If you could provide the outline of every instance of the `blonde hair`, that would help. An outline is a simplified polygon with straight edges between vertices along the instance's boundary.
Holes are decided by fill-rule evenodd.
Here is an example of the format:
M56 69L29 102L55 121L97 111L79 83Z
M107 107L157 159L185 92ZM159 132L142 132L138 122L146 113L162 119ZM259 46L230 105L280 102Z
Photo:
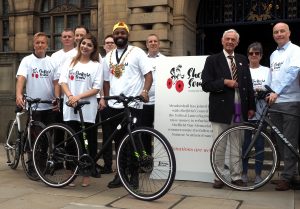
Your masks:
M48 43L48 35L47 37L46 33L42 32L38 32L36 33L35 33L33 37L33 41L34 41L38 38L41 37L45 37L46 39L46 43Z

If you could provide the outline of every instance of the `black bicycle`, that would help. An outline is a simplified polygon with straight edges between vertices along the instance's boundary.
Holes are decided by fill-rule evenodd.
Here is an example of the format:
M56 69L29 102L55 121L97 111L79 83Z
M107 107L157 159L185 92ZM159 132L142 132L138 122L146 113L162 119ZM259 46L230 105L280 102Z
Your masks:
M16 115L15 120L10 120L7 126L7 134L6 141L4 147L6 151L7 157L7 163L10 168L15 169L18 167L19 161L21 157L22 166L26 175L32 180L38 180L39 178L35 171L32 159L32 155L33 145L35 140L38 135L46 126L41 122L32 120L32 115L33 111L37 108L40 103L52 104L52 100L42 100L38 98L33 99L24 94L24 99L28 108L21 108L17 107L15 111ZM24 130L21 126L21 116L27 113L26 124Z
M153 128L143 127L132 128L136 122L136 118L132 117L129 105L136 102L141 101L141 97L127 97L121 95L119 96L110 96L103 98L106 100L113 100L124 105L124 112L97 123L88 128L84 128L80 131L76 133L67 125L58 123L47 126L39 135L34 145L33 154L34 165L38 175L43 182L52 187L63 187L71 183L78 175L78 173L83 173L91 175L95 169L95 163L100 158L108 144L122 127L126 127L126 134L120 143L117 153L116 164L118 173L123 185L128 192L135 197L142 200L154 200L160 198L168 192L172 185L175 177L176 167L175 155L169 142L162 134ZM84 145L82 145L78 139L78 135L84 133L87 129L99 126L104 123L109 123L117 118L122 118L122 121L93 160L87 153L83 153L83 146L87 146L87 139L84 140ZM73 109L78 112L83 122L81 107L89 103L82 101ZM151 151L145 151L144 144L146 140L151 140L152 147ZM58 140L57 141L57 137L62 137Z
M297 147L293 147L291 143L287 139L279 130L269 118L269 113L277 113L289 115L296 117L300 117L300 116L284 112L271 109L269 105L266 105L263 110L261 117L256 124L246 123L228 128L218 136L212 146L210 158L212 167L215 174L224 184L234 189L247 191L248 190L253 190L261 187L271 180L276 170L279 166L279 153L277 149L277 144L275 136L281 141L283 145L288 147L293 154L297 157L300 163L300 156ZM242 164L245 160L249 162L247 178L243 185L237 185L232 181L236 174L241 174L242 170ZM259 181L255 180L255 164L259 164L262 170ZM250 139L250 143L242 154L242 148L246 134ZM262 94L259 99L265 99L267 95L273 91L270 87L266 86L267 91ZM258 140L262 140L263 149L259 150L255 150L255 144Z

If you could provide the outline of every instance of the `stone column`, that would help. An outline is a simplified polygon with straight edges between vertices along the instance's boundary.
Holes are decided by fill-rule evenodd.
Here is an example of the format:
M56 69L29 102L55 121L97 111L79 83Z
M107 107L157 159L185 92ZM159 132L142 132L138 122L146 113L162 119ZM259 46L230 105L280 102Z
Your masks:
M140 47L146 49L145 43L146 39L149 34L155 34L159 36L160 40L161 52L166 55L171 55L171 48L172 38L171 34L172 30L173 18L171 12L172 6L170 2L165 0L152 1L145 3L141 1L137 0L132 0L128 2L128 8L130 9L129 20L129 25L131 25L131 30L129 39L132 44Z

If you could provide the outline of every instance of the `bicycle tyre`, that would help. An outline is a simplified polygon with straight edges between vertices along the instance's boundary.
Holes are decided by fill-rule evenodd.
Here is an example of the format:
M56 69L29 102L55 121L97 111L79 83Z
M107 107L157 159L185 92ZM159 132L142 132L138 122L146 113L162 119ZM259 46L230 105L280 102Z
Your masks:
M7 156L7 162L8 166L12 169L16 169L18 166L20 158L20 139L21 133L19 133L17 124L14 120L10 120L7 125L6 138L7 140L8 138L10 139L6 142L13 148L10 148L5 145L6 152Z
M33 160L35 169L40 179L48 186L57 188L66 186L72 182L77 176L79 168L78 164L80 156L82 155L81 145L77 137L73 136L75 133L70 127L64 124L55 123L46 127L38 136L34 144L33 151Z
M172 185L176 174L176 162L173 150L169 142L161 133L154 129L146 127L140 127L133 130L132 133L134 143L137 148L138 153L133 153L133 146L131 142L129 134L126 135L121 142L117 154L117 165L118 173L125 189L133 196L141 200L151 201L159 198L163 196L168 192ZM152 150L146 154L145 150L142 150L140 141L145 144L145 140L149 140L150 137ZM137 156L139 156L139 160L135 160Z
M265 132L261 132L261 136L264 144L264 148L259 152L255 152L255 146L252 147L248 155L248 170L246 178L243 181L243 185L237 185L232 182L234 179L232 178L238 178L242 175L243 171L243 163L246 164L245 159L243 161L241 152L244 141L245 133L253 135L257 129L257 128L251 125L239 125L227 129L220 134L213 143L210 156L211 165L213 170L215 174L223 183L231 188L238 190L244 191L248 191L256 189L261 187L267 183L273 176L279 164L277 150L270 137ZM261 166L262 170L261 175L261 181L256 182L255 177L256 179L255 168L257 162L257 166ZM231 137L234 133L238 140L234 141ZM237 155L231 153L238 153Z
M22 138L22 143L21 160L23 169L27 177L32 180L35 181L39 180L39 176L37 174L33 164L32 155L33 146L36 139L39 133L46 127L42 122L38 121L33 121L31 125L31 137L30 135L31 142L31 147L30 147L27 137L28 134L26 129L25 131Z

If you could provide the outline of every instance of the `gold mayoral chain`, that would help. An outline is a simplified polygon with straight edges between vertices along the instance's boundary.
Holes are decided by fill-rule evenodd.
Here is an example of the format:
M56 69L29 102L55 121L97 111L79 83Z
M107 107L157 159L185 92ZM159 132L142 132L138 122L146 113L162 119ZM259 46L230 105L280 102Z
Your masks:
M113 75L117 78L120 78L122 76L123 72L125 69L125 63L124 65L125 60L130 52L132 51L134 47L131 48L123 59L122 58L126 51L127 51L127 46L119 59L118 57L118 53L116 48L116 56L117 64L113 64L111 60L113 52L110 55L110 70ZM120 64L120 60L122 59L122 61Z

